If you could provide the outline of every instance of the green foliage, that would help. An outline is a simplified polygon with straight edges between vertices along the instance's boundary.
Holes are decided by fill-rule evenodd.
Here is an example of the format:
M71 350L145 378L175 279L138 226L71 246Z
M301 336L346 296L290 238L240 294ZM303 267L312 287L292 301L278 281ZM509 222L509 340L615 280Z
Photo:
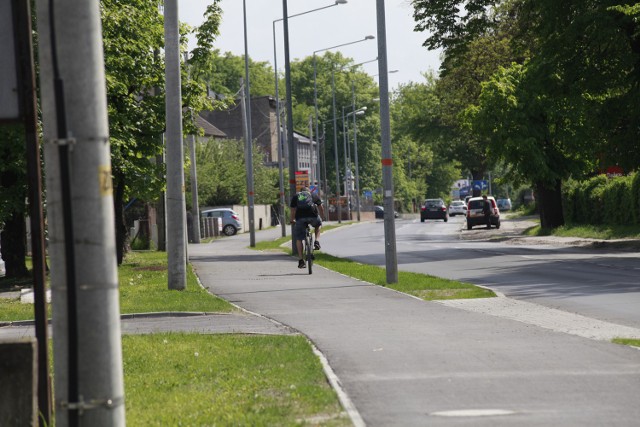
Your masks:
M206 52L197 51L198 55L191 61L195 78L216 93L234 99L234 95L240 90L240 79L245 79L245 65L244 56L235 55L230 52L221 53L218 49L212 49ZM249 59L250 92L252 96L275 95L274 71L267 62L256 62Z
M640 171L636 171L633 175L632 183L631 188L631 199L633 207L634 217L634 222L640 224Z
M0 229L4 229L3 224L15 214L21 214L26 212L25 200L27 193L27 173L24 129L24 125L4 125L0 127L0 157L2 160L0 163Z
M463 49L467 43L474 39L479 33L483 33L495 25L495 20L492 19L490 6L500 2L496 0L413 0L412 4L414 8L414 19L416 23L415 31L424 32L430 35L423 44L430 49L441 48L453 51Z
M162 147L161 135L164 130L164 96L160 90L152 92L153 88L161 89L164 85L164 64L158 53L164 46L163 34L164 30L162 17L158 10L159 3L136 0L103 0L101 6L104 50L110 139L113 173L117 177L115 185L126 185L125 197L131 197L131 190L139 196L141 192L149 198L154 193L159 193L162 186L162 171L147 159L161 153Z
M247 204L245 155L244 142L239 140L222 140L211 139L197 143L196 156L198 180L198 189L200 205L205 206L221 206L222 205ZM279 191L279 172L277 168L270 168L263 165L259 149L254 143L253 154L254 194L255 203L262 204L273 204L277 202Z
M450 190L451 183L460 176L459 164L444 155L440 148L444 145L448 131L441 121L441 104L435 89L436 79L431 75L425 75L426 83L410 83L399 87L392 100L390 112L392 127L395 195L406 210L414 200L419 204L426 197L446 197Z
M614 225L628 225L639 224L637 219L640 215L640 207L637 203L634 194L634 184L637 190L638 172L630 176L608 178L604 175L599 175L586 181L570 181L564 188L565 214L570 222L575 224Z
M332 71L335 83L336 130L339 170L344 174L343 131L342 107L348 114L355 99L356 109L367 107L366 115L357 117L358 135L358 149L361 189L369 188L373 189L381 187L379 110L374 98L378 97L378 89L374 79L355 65L353 59L344 57L340 52L326 52L315 57L316 65L316 79L319 128L320 135L324 135L325 147L326 167L330 182L330 188L335 189L335 150L334 145ZM308 134L308 121L311 114L315 117L314 104L314 57L310 56L291 63L291 77L293 104L294 129L304 134ZM349 142L353 145L353 128L350 123L346 128L349 133ZM353 146L351 152L352 170L354 161Z

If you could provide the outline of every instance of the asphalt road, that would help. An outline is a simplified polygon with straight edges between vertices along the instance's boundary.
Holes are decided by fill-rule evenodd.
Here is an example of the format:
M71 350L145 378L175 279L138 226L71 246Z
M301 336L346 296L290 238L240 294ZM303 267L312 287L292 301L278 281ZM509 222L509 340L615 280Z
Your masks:
M310 339L325 356L358 415L357 426L545 426L636 426L640 415L637 397L640 392L640 352L632 348L592 339L490 314L499 305L513 300L506 298L483 298L487 312L476 312L436 302L426 302L386 288L365 283L318 267L311 276L297 268L296 260L281 253L262 253L246 249L248 236L234 236L209 245L190 245L190 258L204 286L214 293L248 310L265 316L301 332ZM323 247L331 251L335 238L344 246L351 239L363 235L369 226L361 225L326 233L322 238ZM546 317L548 312L535 310L532 316Z
M524 244L520 238L515 245L511 240L490 241L504 234L513 234L508 220L504 221L500 230L477 228L467 231L463 217L455 216L447 222L431 220L423 223L415 219L396 219L396 235L399 270L423 273L490 287L509 297L583 315L592 318L640 329L640 253L608 249L599 249L547 244ZM348 227L339 233L328 233L322 237L323 251L333 255L381 266L385 266L383 221L364 223Z

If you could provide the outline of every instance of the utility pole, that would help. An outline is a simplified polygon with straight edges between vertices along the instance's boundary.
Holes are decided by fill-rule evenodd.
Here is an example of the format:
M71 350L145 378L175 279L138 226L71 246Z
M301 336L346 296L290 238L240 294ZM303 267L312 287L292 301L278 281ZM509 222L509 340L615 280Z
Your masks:
M200 229L198 191L197 169L196 160L196 135L192 134L187 136L188 145L190 152L190 176L192 207L191 205L192 219L192 225L191 230L193 237L193 243L198 244L200 243ZM184 56L186 65L188 62L188 53L185 52ZM195 119L193 111L190 109L192 119L195 124Z
M356 106L355 83L352 79L352 111L354 111L353 117L354 133L354 147L355 169L356 198L357 216L357 221L360 222L361 220L360 194L359 175L358 151L357 140L357 124L355 110Z
M243 90L241 97L241 109L243 125L243 133L245 140L245 162L246 176L247 194L249 210L250 236L250 246L255 248L255 230L253 226L253 219L252 215L253 211L253 183L252 160L250 121L249 122L248 115L250 112L250 107L247 106L246 97L246 92ZM246 85L241 77L240 82L241 88L245 88Z
M313 186L317 178L316 176L314 162L314 157L317 163L317 159L315 156L315 150L313 146L313 116L309 114L309 119L308 123L309 128L310 153L310 167L309 172L310 186ZM320 193L318 190L318 194Z
M54 2L37 0L41 93L44 129L48 224L53 316L55 391L55 424L59 426L125 426L125 416L118 281L114 225L115 221L103 52L99 2L72 0Z
M281 237L286 237L285 210L284 174L283 171L283 140L282 127L280 119L281 110L280 109L279 82L279 77L277 69L277 50L275 25L278 20L273 20L274 59L275 89L276 105L276 129L278 148L279 185L279 198L280 204L278 212L278 216L281 229Z
M254 188L252 150L251 107L249 68L248 43L247 33L246 6L246 0L243 0L244 33L245 65L245 97L246 103L244 111L246 115L245 118L246 134L245 132L246 143L245 147L246 167L247 195L249 220L250 242L250 247L255 247L255 235L254 194Z
M332 94L333 116L334 145L334 156L336 172L336 203L337 207L338 223L342 223L342 216L340 196L340 188L339 165L338 153L337 138L337 123L336 112L335 79L335 67L336 66L332 65Z
M192 134L188 136L188 141L191 160L190 169L192 208L192 223L193 243L197 244L201 243L200 238L199 203L198 198L198 184L197 177L196 154L196 136Z
M283 23L285 51L285 71L287 118L286 116L287 128L287 138L289 149L289 170L290 198L297 193L295 176L297 169L297 153L294 140L293 118L292 105L291 70L290 62L289 39L288 13L287 0L283 0ZM292 244L292 255L297 257L297 250L293 236L293 225L291 226Z
M376 0L379 68L380 80L379 86L380 96L380 112L382 153L383 191L385 250L386 280L388 284L397 283L398 277L396 243L394 208L394 191L392 169L393 162L392 157L390 127L388 78L386 32L385 4L384 0Z
M46 302L46 258L45 251L42 194L42 180L40 154L40 143L38 137L36 88L32 41L31 8L29 0L13 0L13 4L17 27L15 32L18 62L17 66L20 84L18 94L22 100L26 144L29 212L31 233L34 292L34 307L35 331L37 340L38 380L37 386L38 400L38 408L41 426L50 425L52 412L48 349L49 344Z
M184 157L183 146L181 84L178 24L178 0L165 0L164 14L166 83L166 165L167 177L166 208L168 275L168 288L174 290L182 290L186 288L186 222L184 184Z

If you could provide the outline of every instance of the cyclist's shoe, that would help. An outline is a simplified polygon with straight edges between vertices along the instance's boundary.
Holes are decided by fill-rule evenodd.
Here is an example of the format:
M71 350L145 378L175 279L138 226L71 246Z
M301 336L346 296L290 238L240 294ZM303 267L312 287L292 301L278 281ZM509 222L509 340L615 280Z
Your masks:
M314 250L319 250L321 249L321 245L320 245L319 241L316 240L314 243Z
M300 259L298 264L298 268L300 269L304 269L306 266L306 265L304 260Z

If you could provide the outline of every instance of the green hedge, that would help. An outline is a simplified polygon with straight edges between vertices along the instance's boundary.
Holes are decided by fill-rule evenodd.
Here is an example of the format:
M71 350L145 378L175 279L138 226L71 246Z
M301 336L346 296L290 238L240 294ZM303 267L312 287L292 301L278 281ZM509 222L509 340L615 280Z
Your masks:
M636 172L628 176L608 178L604 175L600 175L585 181L569 181L565 184L563 192L563 202L565 218L568 222L576 224L596 224L631 225L640 223L640 173Z

